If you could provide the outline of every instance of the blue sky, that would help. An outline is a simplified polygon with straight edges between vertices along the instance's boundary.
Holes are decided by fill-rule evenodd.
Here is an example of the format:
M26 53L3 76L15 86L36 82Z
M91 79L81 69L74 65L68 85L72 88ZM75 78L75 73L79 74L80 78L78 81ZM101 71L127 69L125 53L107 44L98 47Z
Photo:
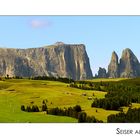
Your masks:
M61 41L65 43L82 43L86 45L86 49L90 60L91 68L94 75L97 71L99 67L103 67L107 68L109 63L112 52L114 49L118 54L120 58L123 49L127 48L131 48L140 61L140 16L0 16L0 47L15 48L26 48L41 47L41 46L53 44L58 41Z

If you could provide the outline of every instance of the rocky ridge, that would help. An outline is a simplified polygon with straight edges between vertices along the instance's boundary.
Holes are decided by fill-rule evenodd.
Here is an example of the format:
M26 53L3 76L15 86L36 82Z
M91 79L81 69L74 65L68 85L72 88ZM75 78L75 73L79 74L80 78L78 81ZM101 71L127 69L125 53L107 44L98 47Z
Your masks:
M119 61L118 56L116 52L114 51L112 54L111 60L108 66L108 68L107 77L112 78L120 78L118 77L130 78L139 77L140 75L140 64L137 58L132 51L128 48L127 47L124 51L123 49L122 55ZM102 75L101 73L100 75ZM102 77L104 77L103 75Z
M89 79L92 78L92 72L90 66L89 60L85 47L85 45L81 44L65 44L61 42L58 42L53 45L41 47L40 48L20 49L0 48L0 76L6 76L7 74L12 77L15 76L29 77L38 76L56 76L72 78L75 80Z

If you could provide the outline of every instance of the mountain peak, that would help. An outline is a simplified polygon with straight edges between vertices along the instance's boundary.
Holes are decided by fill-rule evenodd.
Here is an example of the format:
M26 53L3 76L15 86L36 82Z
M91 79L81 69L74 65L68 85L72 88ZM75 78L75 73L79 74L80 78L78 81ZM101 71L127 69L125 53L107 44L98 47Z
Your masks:
M124 50L123 50L121 59L120 60L120 74L121 72L120 76L123 77L135 77L139 76L140 72L140 64L137 58L134 53L133 53L131 49L127 48Z
M114 51L113 50L112 55L116 55L118 54Z
M127 77L127 78L131 77L135 77L140 76L140 64L137 58L134 53L133 53L131 49L127 48L123 50L122 55L119 63L118 60L118 56L115 51L113 51L110 63L108 67L108 73L109 77L115 78L118 77Z
M54 44L54 45L59 46L64 45L66 43L59 41Z
M132 51L131 49L127 48L125 49L124 49L122 53L122 57L128 57L132 56L136 57Z
M114 50L112 53L111 61L118 61L118 56L116 52Z
M127 48L122 51L128 52L126 51L131 52L133 51L129 48Z
M118 56L116 52L114 51L113 50L111 60L109 65L108 68L108 76L113 78L118 77L118 66L119 68L118 60Z

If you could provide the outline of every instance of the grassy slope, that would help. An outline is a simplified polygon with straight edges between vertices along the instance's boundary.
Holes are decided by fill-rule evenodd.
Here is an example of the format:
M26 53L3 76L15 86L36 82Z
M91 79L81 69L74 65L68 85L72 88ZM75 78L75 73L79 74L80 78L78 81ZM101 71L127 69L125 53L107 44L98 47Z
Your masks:
M9 80L2 82L1 80L0 85L0 87L7 85L6 87L10 86L9 87L9 88L0 90L0 122L41 122L77 122L77 120L73 118L68 117L54 116L50 115L46 115L46 113L32 113L22 112L20 109L21 104L28 104L31 99L34 95L35 94L33 91L35 91L35 87L31 88L32 82L30 84L30 81L26 80ZM40 104L39 101L34 99L35 103ZM40 93L35 93L37 94L39 95ZM42 101L41 99L40 102ZM29 90L30 88L30 92ZM33 95L31 94L33 93Z
M113 114L118 112L116 111L107 111L103 109L98 109L97 108L98 112L96 112L96 108L91 108L91 105L92 101L87 99L90 96L95 95L94 98L103 98L106 93L105 92L82 90L74 88L68 87L66 86L68 85L60 82L45 81L25 80L27 79L15 80L11 79L13 80L0 81L0 122L77 122L77 120L73 118L67 117L62 117L47 115L44 113L29 113L23 112L19 109L22 104L26 105L30 105L32 101L37 105L39 106L41 105L43 100L46 99L48 100L48 104L47 102L49 108L56 107L66 107L73 106L77 104L81 105L82 109L89 115L92 115L99 119L103 120L105 122L108 115ZM87 96L82 96L82 92L87 94ZM2 89L3 86L6 89Z
M136 108L140 108L140 103L132 103L132 108L131 106L132 109ZM126 113L128 111L129 107L123 107L123 111Z
M127 80L129 78L96 78L98 79L87 80L87 81L98 82L102 82L100 81L104 82L108 82L113 81L115 82L116 81Z

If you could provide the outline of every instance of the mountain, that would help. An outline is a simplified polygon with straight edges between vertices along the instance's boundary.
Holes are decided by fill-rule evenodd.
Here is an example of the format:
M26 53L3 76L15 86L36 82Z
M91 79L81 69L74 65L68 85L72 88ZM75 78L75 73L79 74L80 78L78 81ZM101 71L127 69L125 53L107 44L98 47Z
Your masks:
M118 56L115 51L114 53L113 51L110 63L108 67L108 76L112 78L123 77L129 78L138 77L140 76L140 64L137 58L132 51L132 49L131 51L128 47L127 49L123 50L122 55L119 62L118 61Z
M100 78L107 78L108 77L107 74L106 69L104 68L99 67L98 74L99 75L96 77Z
M120 60L120 67L119 65L120 73L120 77L136 77L140 76L140 64L137 58L131 50L127 48L128 49L123 50L121 59Z
M112 55L111 60L109 65L108 68L108 76L113 78L118 77L119 77L119 69L118 56L115 51L112 53Z
M89 60L85 47L85 45L81 44L65 44L62 42L58 42L53 45L38 48L22 49L18 49L0 48L0 76L6 76L7 74L12 77L13 76L31 77L34 76L51 76L70 77L76 80L87 79L93 78L92 77L92 72L90 66Z

